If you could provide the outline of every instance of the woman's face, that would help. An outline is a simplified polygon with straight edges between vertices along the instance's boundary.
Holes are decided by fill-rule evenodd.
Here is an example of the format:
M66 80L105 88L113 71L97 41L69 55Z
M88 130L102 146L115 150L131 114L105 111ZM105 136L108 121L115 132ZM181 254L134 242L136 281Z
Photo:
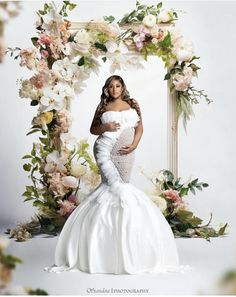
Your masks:
M121 96L123 89L122 84L118 81L120 80L113 80L110 84L108 88L109 95L115 99L121 98Z

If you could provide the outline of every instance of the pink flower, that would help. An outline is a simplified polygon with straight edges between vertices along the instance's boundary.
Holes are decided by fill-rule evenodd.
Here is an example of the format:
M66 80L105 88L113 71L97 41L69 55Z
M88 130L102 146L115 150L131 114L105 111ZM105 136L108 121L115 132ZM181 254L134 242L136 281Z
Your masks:
M48 51L46 50L41 50L41 54L42 58L46 59L49 55Z
M191 67L187 67L185 66L182 73L176 73L173 77L173 84L175 85L175 89L179 91L183 91L187 89L191 83L193 71Z
M39 43L37 44L44 45L49 45L53 42L53 38L48 35L44 33L41 33L39 36L39 38L37 42Z
M38 89L39 89L43 88L45 81L45 77L42 73L40 74L34 75L30 80L31 83Z
M150 30L146 27L142 25L140 25L137 30L134 31L139 34L143 34L143 36L148 35L150 35Z
M66 44L70 35L69 29L71 25L71 22L67 21L65 22L60 27L60 31L63 45L64 44Z
M165 36L163 31L159 31L157 37L158 41L162 41L163 40Z
M76 195L71 195L68 197L68 201L70 201L72 203L76 204L77 203L77 199L78 199Z
M57 114L56 123L56 131L61 133L65 133L69 131L68 130L72 123L71 115L66 109L62 109L64 110L60 110Z
M42 59L38 62L38 71L43 71L48 70L48 64L46 60Z
M56 197L62 197L68 192L68 188L65 187L62 182L62 177L66 175L58 172L52 172L54 173L49 173L50 178L49 179L49 189L55 196Z
M181 201L181 197L179 195L178 191L170 189L171 190L166 190L162 192L165 194L166 198L171 200L176 203L180 203Z
M20 66L25 66L29 69L31 70L35 67L37 66L36 49L34 48L27 48L29 49L24 49L20 51L19 55L21 59Z
M61 201L63 200L59 200L58 203L60 206L60 210L57 212L59 212L61 216L65 216L68 217L73 211L76 207L77 206L73 203L67 200Z

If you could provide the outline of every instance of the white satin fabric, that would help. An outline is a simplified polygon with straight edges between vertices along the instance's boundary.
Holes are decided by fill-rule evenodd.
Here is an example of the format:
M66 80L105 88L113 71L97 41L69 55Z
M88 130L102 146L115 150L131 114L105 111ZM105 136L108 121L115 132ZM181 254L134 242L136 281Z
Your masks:
M81 202L68 218L58 238L55 253L54 265L43 268L47 271L51 272L74 271L81 271L93 273L133 274L163 272L184 272L192 267L179 265L179 259L174 236L169 225L161 211L147 195L130 183L123 181L116 166L111 159L111 152L120 134L127 128L133 129L137 124L139 117L134 108L120 112L108 111L101 116L102 122L117 121L121 123L121 129L116 132L106 132L98 137L94 145L95 157L102 174L102 183Z

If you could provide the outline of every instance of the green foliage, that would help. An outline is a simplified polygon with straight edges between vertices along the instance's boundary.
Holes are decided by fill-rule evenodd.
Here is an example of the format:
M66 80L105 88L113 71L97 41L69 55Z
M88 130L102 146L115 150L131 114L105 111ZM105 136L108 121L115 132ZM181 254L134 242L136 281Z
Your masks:
M29 289L28 292L29 295L48 295L48 293L44 290L38 288L34 290L33 289Z
M70 11L74 9L77 5L73 3L70 3L70 1L63 1L64 4L63 5L59 13L64 17L67 17L68 15L67 10L69 9Z
M227 223L217 231L213 227L209 227L212 217L212 214L209 222L205 225L201 227L202 219L196 216L189 210L184 207L180 207L176 208L175 202L167 198L163 191L168 190L172 190L177 191L178 195L181 199L189 194L189 190L192 194L196 195L196 189L201 191L205 188L209 186L206 182L199 182L198 177L185 183L180 183L181 177L175 178L173 174L170 170L162 170L161 172L160 179L156 178L155 181L158 189L163 193L158 195L165 199L167 203L167 207L164 213L165 216L172 229L172 230L176 237L200 237L204 238L210 242L210 237L215 237L224 235L227 225Z
M115 20L114 16L103 16L103 19L108 22L111 23Z
M155 16L157 16L159 13L162 6L162 2L158 3L155 7L155 5L151 5L151 6L141 4L139 1L136 1L136 9L134 9L131 13L127 14L120 20L118 22L119 25L122 25L130 23L141 22L147 14L151 14Z
M9 254L5 254L3 250L0 247L0 263L2 263L2 264L10 269L15 269L17 263L22 263L22 260L19 258Z

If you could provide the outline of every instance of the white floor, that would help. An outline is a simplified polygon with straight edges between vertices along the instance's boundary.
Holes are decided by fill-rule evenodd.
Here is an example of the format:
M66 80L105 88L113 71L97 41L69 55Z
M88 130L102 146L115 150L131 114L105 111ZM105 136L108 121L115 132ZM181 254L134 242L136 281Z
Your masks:
M44 267L53 264L53 256L57 238L46 235L40 235L26 242L16 242L13 238L6 251L19 257L23 260L23 264L18 264L13 278L12 285L24 285L29 286L35 289L40 288L45 290L51 295L94 295L91 290L96 290L96 294L103 289L109 291L117 289L147 289L145 295L202 295L215 293L215 285L218 280L229 267L236 267L236 238L230 227L227 235L220 238L212 238L210 243L201 238L190 239L176 238L181 264L187 264L193 266L194 270L181 274L172 273L164 274L128 275L96 274L89 274L82 272L66 272L58 274L53 273L49 273L43 270ZM11 226L1 226L1 235L4 235L5 229ZM113 295L104 291L103 295Z

